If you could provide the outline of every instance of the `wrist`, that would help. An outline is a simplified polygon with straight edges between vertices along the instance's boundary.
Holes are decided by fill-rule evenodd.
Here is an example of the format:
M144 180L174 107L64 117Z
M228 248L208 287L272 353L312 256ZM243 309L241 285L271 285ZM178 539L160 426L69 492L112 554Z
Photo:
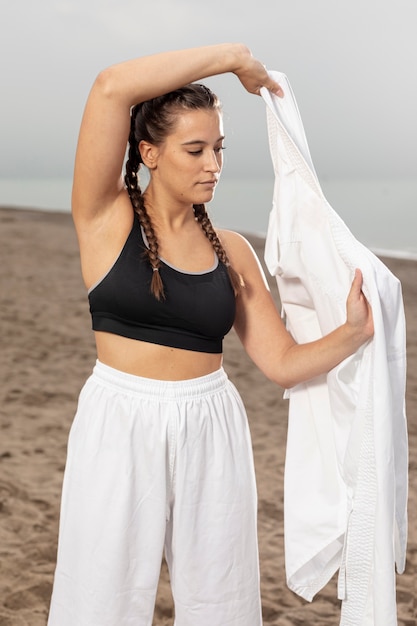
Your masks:
M372 335L369 335L366 331L364 327L360 326L353 325L347 321L341 327L344 334L344 340L349 351L351 355L352 354L357 351L360 347L370 339Z
M245 44L241 43L232 44L232 63L231 72L237 75L244 69L252 57L252 54L250 50Z

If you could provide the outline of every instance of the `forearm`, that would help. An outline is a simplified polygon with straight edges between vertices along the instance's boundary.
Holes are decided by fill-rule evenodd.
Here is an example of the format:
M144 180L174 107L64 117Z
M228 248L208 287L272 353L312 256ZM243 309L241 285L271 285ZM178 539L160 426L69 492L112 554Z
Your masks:
M352 355L365 343L370 339L370 335L362 330L354 328L346 323L321 339L303 344L293 344L285 351L280 361L278 375L274 376L277 383L286 388L290 388L296 385L326 373L335 367L346 358Z
M80 131L74 176L73 197L73 212L83 216L101 213L104 206L108 206L120 192L121 184L120 174L125 154L130 127L130 110L133 105L168 92L185 84L212 75L227 72L245 72L247 67L253 63L250 51L243 44L222 44L192 49L167 52L135 59L111 66L99 74L93 85L86 104ZM99 187L95 186L97 170L102 173Z
M237 298L236 314L234 327L245 349L253 361L268 378L286 389L328 372L346 358L354 353L373 336L374 331L372 310L362 291L363 280L361 271L357 269L346 302L346 322L329 334L318 340L298 345L286 328L279 314L266 283L260 264L253 251L242 237L227 238L230 257L232 264L245 278L245 287Z
M178 88L186 84L212 76L228 72L236 72L248 62L251 57L249 49L243 44L219 44L189 49L166 52L130 60L110 67L102 72L97 79L95 89L104 91L105 95L122 100L128 106L153 98Z

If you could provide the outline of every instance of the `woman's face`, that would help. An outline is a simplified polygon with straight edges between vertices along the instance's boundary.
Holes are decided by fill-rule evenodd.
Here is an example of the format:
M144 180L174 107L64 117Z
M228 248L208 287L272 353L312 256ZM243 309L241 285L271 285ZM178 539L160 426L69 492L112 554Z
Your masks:
M146 163L150 169L152 185L160 192L168 196L171 202L189 205L209 202L213 197L216 185L219 179L223 163L223 144L224 138L222 116L217 110L203 110L181 111L178 115L177 122L173 130L161 145L148 147L148 156L153 158L151 164ZM144 154L142 146L141 152Z

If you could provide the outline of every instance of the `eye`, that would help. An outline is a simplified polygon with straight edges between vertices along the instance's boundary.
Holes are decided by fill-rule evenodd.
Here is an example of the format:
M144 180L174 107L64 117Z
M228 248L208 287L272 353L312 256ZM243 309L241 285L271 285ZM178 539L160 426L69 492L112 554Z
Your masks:
M196 150L188 150L188 153L191 155L195 156L199 156L203 154L203 149L200 149ZM218 147L214 147L213 150L216 154L220 154L222 151L226 149L224 146L216 146Z

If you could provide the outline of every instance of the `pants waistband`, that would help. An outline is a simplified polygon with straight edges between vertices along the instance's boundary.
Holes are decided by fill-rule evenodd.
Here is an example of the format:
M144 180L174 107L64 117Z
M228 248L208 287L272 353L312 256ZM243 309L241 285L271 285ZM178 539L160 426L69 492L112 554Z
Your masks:
M177 381L169 381L153 379L138 376L123 372L104 364L97 360L92 374L92 378L105 385L114 387L120 390L122 389L131 393L152 396L157 396L162 399L170 399L200 397L203 395L210 395L224 388L228 382L228 378L226 372L221 368L207 375L195 378Z

